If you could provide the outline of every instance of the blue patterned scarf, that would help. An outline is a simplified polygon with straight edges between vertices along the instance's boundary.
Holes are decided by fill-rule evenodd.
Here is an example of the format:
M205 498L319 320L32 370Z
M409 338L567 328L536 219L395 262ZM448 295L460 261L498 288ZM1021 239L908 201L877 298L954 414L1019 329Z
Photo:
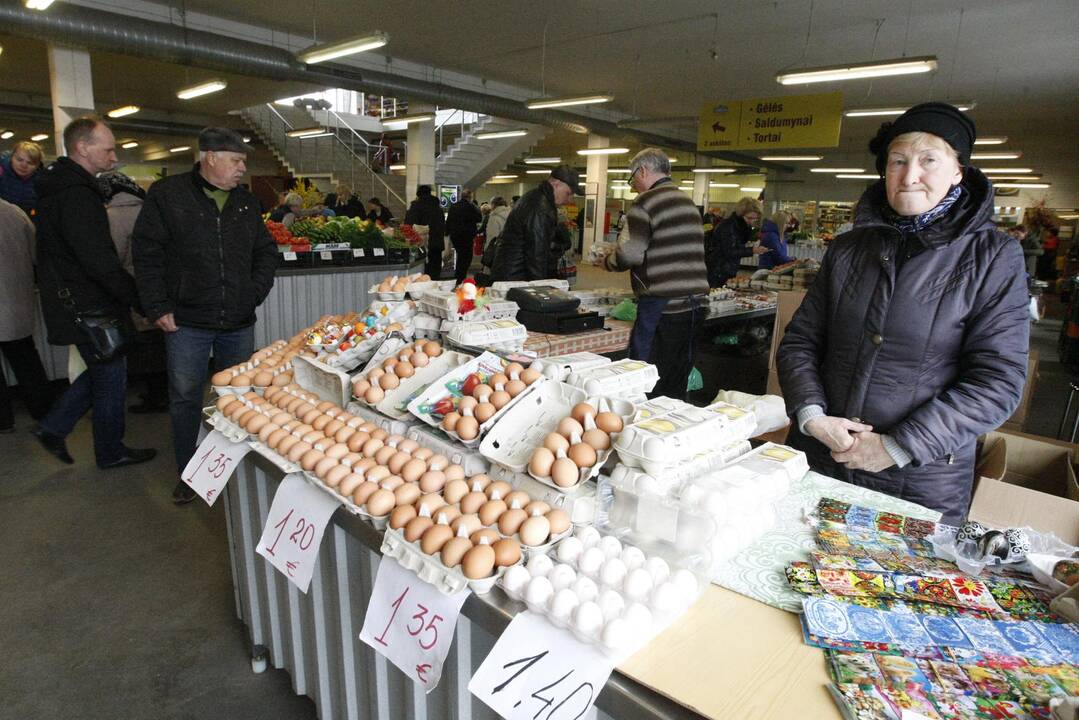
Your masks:
M955 185L938 204L927 212L914 216L901 216L897 214L889 207L888 222L901 232L905 234L911 234L919 232L946 214L961 196L962 189L960 185Z

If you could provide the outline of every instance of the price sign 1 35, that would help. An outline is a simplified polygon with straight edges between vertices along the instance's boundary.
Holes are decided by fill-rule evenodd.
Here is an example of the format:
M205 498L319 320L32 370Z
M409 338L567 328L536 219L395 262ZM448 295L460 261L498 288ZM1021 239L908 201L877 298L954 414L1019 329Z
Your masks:
M181 479L211 506L220 494L240 459L252 449L247 442L233 442L215 429L207 435L181 473Z

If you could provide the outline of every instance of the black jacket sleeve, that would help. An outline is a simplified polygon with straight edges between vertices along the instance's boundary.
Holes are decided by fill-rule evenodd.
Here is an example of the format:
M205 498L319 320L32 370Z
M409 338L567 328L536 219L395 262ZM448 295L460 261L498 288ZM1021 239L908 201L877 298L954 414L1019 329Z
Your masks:
M256 235L253 249L252 268L252 279L256 294L256 305L261 305L273 287L278 260L278 254L275 243L261 218L256 217Z
M103 291L120 303L128 307L140 309L134 278L123 267L112 240L107 215L102 206L102 199L89 188L78 187L71 190L63 202L59 203L61 236L68 241L69 248L87 277Z
M550 261L550 252L555 240L555 226L557 222L557 214L536 207L529 217L525 230L526 235L524 264L527 280L545 279L549 277Z
M136 281L145 316L152 322L167 314L174 312L174 307L166 291L166 248L171 238L161 205L161 193L151 186L133 230L133 256Z

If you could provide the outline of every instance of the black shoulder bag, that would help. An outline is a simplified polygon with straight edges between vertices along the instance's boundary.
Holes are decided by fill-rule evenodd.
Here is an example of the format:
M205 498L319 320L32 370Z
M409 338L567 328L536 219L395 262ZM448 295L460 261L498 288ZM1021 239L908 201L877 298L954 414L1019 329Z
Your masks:
M51 263L47 263L57 282L57 295L62 306L73 315L75 326L85 338L91 350L91 360L96 363L108 362L118 355L125 347L128 341L128 335L124 322L108 309L99 310L79 311L70 290L63 281L59 273Z

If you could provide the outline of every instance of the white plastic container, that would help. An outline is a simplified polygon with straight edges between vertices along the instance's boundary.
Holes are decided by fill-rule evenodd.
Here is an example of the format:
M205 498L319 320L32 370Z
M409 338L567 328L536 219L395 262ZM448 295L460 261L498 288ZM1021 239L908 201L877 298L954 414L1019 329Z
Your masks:
M208 423L216 430L233 442L238 442L248 440L251 436L246 430L235 423L218 410L211 407L204 409L204 414L209 414Z
M427 292L443 292L452 291L455 286L455 280L444 280L440 281L419 281L410 283L407 288L406 293L414 300L420 300Z
M421 338L438 340L441 336L441 331L442 319L424 312L418 312L413 319L413 324L415 336Z
M592 368L611 364L611 359L597 354L586 352L581 352L565 355L548 357L535 360L530 367L539 371L550 379L564 382L569 373L578 373Z
M449 339L460 346L495 349L509 351L518 351L522 349L528 335L527 327L512 319L500 319L475 322L463 322L455 323L448 333Z
M404 567L412 571L419 577L447 595L451 595L467 587L476 594L484 594L490 591L508 568L497 568L492 575L487 578L476 580L467 579L459 568L450 568L443 564L438 556L428 555L422 552L418 543L410 543L405 540L402 530L389 528L385 532L381 551L385 556L394 558Z
M624 359L606 365L569 373L565 379L566 383L583 389L590 396L624 397L642 395L652 390L659 379L658 370L654 365L638 360Z
M574 405L587 399L584 391L559 382L549 381L544 383L519 403L515 404L488 433L480 445L480 452L490 460L518 473L525 473L533 450L540 445L547 434L554 431L560 421L569 414Z
M653 476L710 448L727 445L748 438L756 427L754 414L724 403L705 408L685 407L665 414L638 421L624 430L613 443L623 464L630 467L642 469Z
M810 468L805 453L786 446L770 443L766 443L710 474L710 476L731 483L743 483L765 491L771 501L777 500L787 494L791 483L805 475Z
M627 481L616 474L598 481L596 525L632 532L636 538L644 537L671 544L680 551L693 552L710 546L717 533L717 525L714 516L698 503L670 495L641 492L632 480Z
M619 463L611 472L611 477L621 483L631 483L638 491L659 494L677 493L683 484L720 468L752 450L751 444L745 439L722 447L695 455L675 465L669 466L655 477L642 470Z
M416 304L411 301L402 300L398 301L390 301L376 300L369 305L364 317L375 316L377 326L383 326L395 322L403 324L407 323L413 318L417 311Z
M423 394L438 379L454 369L471 361L473 357L455 351L443 350L442 354L435 358L426 366L415 371L413 376L402 381L396 390L387 392L383 400L376 406L378 411L391 418L412 422L415 418L408 412L408 405L416 398Z

